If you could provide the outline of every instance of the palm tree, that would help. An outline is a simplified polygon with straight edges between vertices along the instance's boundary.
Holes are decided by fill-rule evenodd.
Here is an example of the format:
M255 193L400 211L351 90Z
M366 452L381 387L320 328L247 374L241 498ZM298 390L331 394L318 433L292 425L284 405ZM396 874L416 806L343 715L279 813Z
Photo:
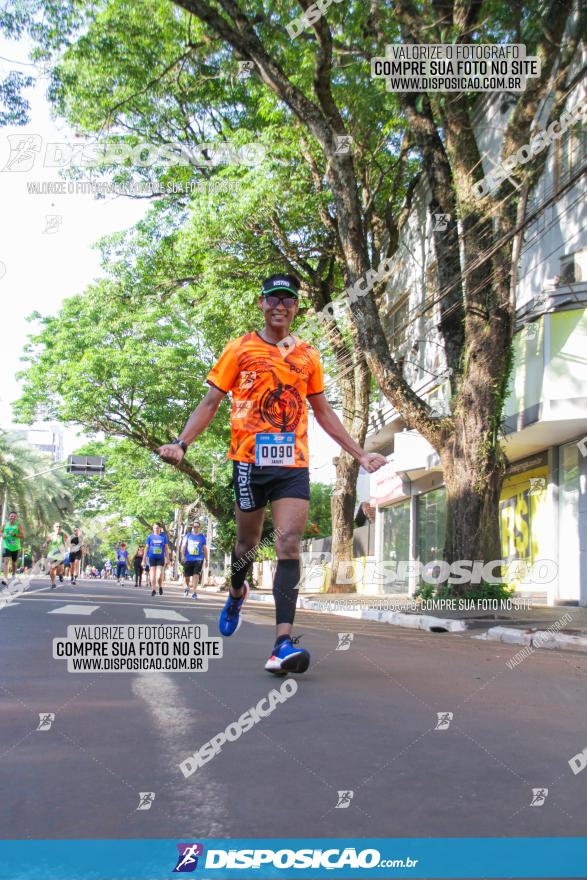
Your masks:
M71 510L71 494L67 475L61 471L50 471L52 459L31 446L16 434L0 430L0 501L3 505L3 516L11 509L16 510L25 525L26 543L38 552L54 520L65 518Z

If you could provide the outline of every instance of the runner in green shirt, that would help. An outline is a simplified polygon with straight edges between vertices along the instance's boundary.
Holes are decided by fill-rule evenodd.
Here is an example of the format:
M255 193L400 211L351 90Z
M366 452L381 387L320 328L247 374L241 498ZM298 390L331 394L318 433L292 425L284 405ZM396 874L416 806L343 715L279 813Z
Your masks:
M4 577L2 581L3 586L7 586L7 579L9 575L10 562L12 561L12 577L16 576L19 552L21 552L24 535L22 526L15 511L10 511L8 522L3 525L3 551Z
M68 541L68 537L62 530L60 523L53 524L53 529L42 547L47 548L47 557L49 565L49 574L51 581L51 589L56 587L55 579L57 574L61 583L63 582L65 546Z

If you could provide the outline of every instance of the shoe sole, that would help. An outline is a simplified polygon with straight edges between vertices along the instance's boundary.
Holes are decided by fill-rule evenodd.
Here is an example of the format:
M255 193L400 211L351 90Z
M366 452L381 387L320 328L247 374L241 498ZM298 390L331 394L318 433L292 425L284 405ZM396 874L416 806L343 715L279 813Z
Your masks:
M291 655L283 661L281 663L279 667L272 668L266 665L265 667L266 671L279 675L284 675L288 673L295 673L300 674L304 672L309 668L310 662L310 657L307 652L303 653L301 653Z

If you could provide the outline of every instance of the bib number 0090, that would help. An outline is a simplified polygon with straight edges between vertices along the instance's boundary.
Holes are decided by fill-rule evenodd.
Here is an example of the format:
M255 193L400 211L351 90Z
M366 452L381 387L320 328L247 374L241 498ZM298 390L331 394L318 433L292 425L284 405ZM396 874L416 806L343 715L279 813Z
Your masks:
M257 434L255 446L255 458L257 466L278 466L291 467L295 466L295 433L285 433L283 434Z
M265 446L261 446L261 455L262 459L277 459L275 458L293 460L293 448L290 446L285 446L281 445L279 446L273 446L269 447Z

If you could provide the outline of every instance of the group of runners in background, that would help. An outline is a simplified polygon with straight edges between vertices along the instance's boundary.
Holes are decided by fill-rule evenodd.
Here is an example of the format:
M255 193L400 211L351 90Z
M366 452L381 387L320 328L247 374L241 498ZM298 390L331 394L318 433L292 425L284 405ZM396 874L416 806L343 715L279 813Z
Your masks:
M51 531L42 545L42 551L46 557L51 589L56 589L58 579L61 584L68 575L71 585L75 586L80 575L83 545L83 538L79 527L74 528L71 536L66 535L59 522L55 522ZM159 523L155 523L145 543L140 543L132 559L135 587L142 587L143 571L151 588L151 596L162 595L165 569L170 563L169 541L167 535ZM180 561L183 565L185 585L184 596L197 597L196 589L204 563L208 561L208 552L205 535L200 531L200 522L194 519L180 545ZM11 511L7 520L2 527L3 553L3 569L1 585L7 587L10 577L16 578L19 570L19 558L23 555L24 529L16 511ZM121 541L116 551L116 563L115 576L118 584L124 584L130 567L130 558L126 543ZM112 562L107 560L102 569L87 565L84 573L89 577L111 578L113 572Z

